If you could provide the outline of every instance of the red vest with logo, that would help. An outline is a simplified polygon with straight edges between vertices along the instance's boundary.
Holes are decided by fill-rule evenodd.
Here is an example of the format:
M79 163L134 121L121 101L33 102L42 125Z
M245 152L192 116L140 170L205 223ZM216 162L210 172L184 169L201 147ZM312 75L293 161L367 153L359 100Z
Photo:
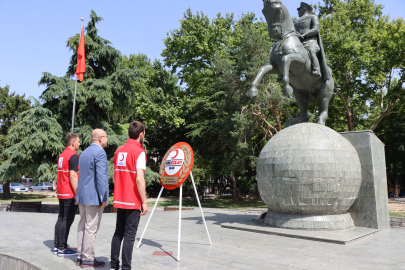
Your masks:
M114 160L114 180L115 184L114 191L114 200L113 207L117 208L126 209L136 209L140 210L142 202L141 197L139 193L136 181L136 165L139 155L144 152L146 157L146 153L142 146L137 140L129 139L126 144L117 149L115 153Z
M75 197L75 193L70 181L69 163L70 159L73 155L78 155L75 151L69 148L66 148L62 153L58 159L57 170L57 198L62 199L70 199Z

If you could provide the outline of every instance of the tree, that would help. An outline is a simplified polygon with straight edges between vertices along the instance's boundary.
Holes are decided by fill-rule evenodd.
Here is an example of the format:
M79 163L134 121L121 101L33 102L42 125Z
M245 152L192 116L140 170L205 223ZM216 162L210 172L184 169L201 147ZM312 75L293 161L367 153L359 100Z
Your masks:
M183 91L178 85L178 78L174 76L164 68L162 63L157 60L151 61L146 55L142 54L136 55L132 54L128 57L124 56L120 64L120 68L131 69L139 69L143 71L141 80L133 82L133 89L140 89L136 93L129 106L131 113L118 121L129 122L135 120L142 121L146 126L146 131L147 145L151 146L148 150L148 158L149 164L157 171L161 160L168 149L175 143L185 139L184 133L185 119L188 109L188 99Z
M143 71L135 69L117 69L121 60L121 53L110 45L112 43L100 37L96 25L103 19L97 16L95 12L91 11L90 20L86 28L85 42L86 62L86 71L83 82L78 82L76 101L76 115L75 122L79 133L82 128L90 129L109 125L113 114L125 114L130 113L128 106L137 89L132 89L132 82L135 80L141 80L140 75ZM73 53L67 73L64 77L57 77L48 73L44 73L38 84L46 87L40 98L44 103L44 107L49 109L53 112L65 131L68 131L71 127L71 115L73 106L74 82L71 78L75 74L77 59L76 53L79 41L79 34L68 39L67 45Z
M1 168L0 173L2 179L13 177L25 173L36 176L41 180L56 180L56 164L57 158L64 148L64 136L71 131L71 119L75 81L71 79L76 69L77 57L76 53L79 40L79 34L68 39L67 45L73 53L67 73L64 77L58 77L45 72L38 83L46 87L40 98L43 103L21 115L21 122L9 131L7 139L11 146L5 151L8 159ZM109 160L113 157L115 150L124 143L128 136L115 134L111 120L113 115L117 113L124 114L130 113L129 105L137 90L132 87L133 81L140 80L141 70L129 69L118 69L121 58L120 52L112 47L110 42L98 36L96 24L103 19L97 16L95 12L91 11L90 20L86 28L87 33L85 37L86 49L86 72L84 82L78 82L76 102L75 132L80 135L83 148L91 143L91 133L94 128L103 128L109 136L108 146L106 150Z
M185 124L181 116L183 112L177 108L183 106L181 89L177 85L177 78L164 69L159 61L152 62L143 55L123 57L119 51L112 47L111 42L99 36L96 25L103 19L91 10L90 20L85 30L86 72L84 76L84 81L77 83L75 127L74 131L80 135L82 146L87 147L91 142L91 133L94 128L103 128L109 136L108 145L105 149L108 157L110 172L110 180L112 180L113 168L113 157L116 149L128 139L128 124L134 120L144 121L149 129L150 139L158 147L146 151L155 153L149 161L158 155L165 144L159 146L156 134L173 132L175 128ZM59 145L63 145L64 136L71 131L71 119L75 81L73 77L76 69L77 57L76 53L79 41L79 34L68 39L67 46L73 53L65 76L60 77L44 72L38 83L46 87L40 98L42 102L29 112L24 123L40 123L46 120L47 125L30 131L28 138L42 137L41 133L59 136ZM43 154L47 158L42 158L38 155L32 155L40 144L33 144L21 143L15 139L23 134L21 129L15 129L9 134L11 146L8 150L9 158L7 166L3 172L23 173L26 160L18 157L13 158L14 151L29 150L29 154L26 158L42 170L32 171L33 175L42 177L47 179L56 178L56 172L53 168L57 158L56 152L60 154L60 149L55 152ZM147 183L157 182L157 174L148 168L145 175Z
M218 180L224 178L231 183L234 201L238 200L238 190L250 189L260 145L268 140L271 129L275 127L274 133L280 131L288 113L287 104L293 103L291 99L282 98L279 93L273 94L281 90L274 76L265 77L264 86L272 90L254 100L248 99L246 95L250 88L250 84L260 67L269 61L268 47L272 45L267 33L267 25L262 21L257 21L254 14L243 15L240 20L235 21L232 14L223 17L219 14L211 21L202 13L192 14L189 8L181 21L180 29L173 29L165 41L166 47L163 51L162 55L166 64L171 68L173 73L179 70L177 75L185 85L184 90L190 97L190 112L186 117L188 135L197 154L200 158L196 164L198 168L206 168L211 172L212 178Z
M403 185L405 178L405 137L404 104L403 102L399 104L397 109L398 113L393 113L388 115L384 121L375 129L375 133L382 141L385 145L385 154L388 182L391 182L393 185L395 190L398 191L397 185L399 184ZM396 191L396 198L398 195Z
M37 104L36 106L20 114L15 124L10 129L7 138L7 144L11 146L4 151L7 160L0 166L0 181L19 179L23 173L34 177L41 181L47 182L56 178L56 159L63 150L65 146L60 142L64 134L61 126L53 116L51 111Z
M129 104L135 98L135 94L139 89L133 89L133 81L141 80L142 71L138 69L119 69L119 65L122 58L121 53L111 46L111 42L99 36L96 25L103 19L91 10L90 20L85 30L86 71L83 82L78 82L77 86L75 127L74 131L82 137L82 146L87 147L91 142L90 138L92 130L96 128L101 128L105 130L110 138L106 150L109 160L114 156L114 151L128 139L128 135L118 135L114 132L113 125L117 123L113 121L115 115L121 115L130 114ZM71 79L74 75L76 69L77 57L76 53L79 41L79 34L68 39L67 46L73 53L66 75L61 78L45 72L38 83L46 87L40 98L43 102L43 107L53 112L53 116L61 125L64 133L70 132L74 90L75 81Z
M4 157L3 152L6 148L6 137L10 128L17 120L20 113L29 109L30 105L29 100L25 99L25 95L21 96L15 93L10 93L10 88L7 84L5 87L0 87L0 166L4 160L5 156Z
M389 21L389 17L382 14L383 5L376 5L373 0L324 0L324 4L319 6L319 15L324 48L327 55L328 64L332 68L335 81L335 95L332 102L329 124L337 130L347 130L352 131L360 129L369 129L374 130L383 119L393 111L400 100L403 90L403 85L405 81L404 64L405 42L403 38L405 31L405 24L403 19Z
M190 8L184 13L184 17L180 21L181 27L178 29L171 30L164 42L166 47L162 52L165 64L172 69L172 72L175 73L179 70L177 74L181 83L187 83L188 87L184 89L189 96L193 96L198 95L199 90L202 90L201 81L211 74L212 59L215 54L223 52L230 41L229 39L232 31L232 27L235 23L233 14L228 14L222 18L220 12L211 22L208 17L201 12L193 15Z

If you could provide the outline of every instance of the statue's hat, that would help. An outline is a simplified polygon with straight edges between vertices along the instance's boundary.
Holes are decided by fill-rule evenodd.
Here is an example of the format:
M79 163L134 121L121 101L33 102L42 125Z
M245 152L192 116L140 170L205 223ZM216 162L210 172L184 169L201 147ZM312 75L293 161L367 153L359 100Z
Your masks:
M301 2L300 6L297 10L300 8L305 8L310 12L314 11L313 10L313 7L310 5L306 3L302 2Z

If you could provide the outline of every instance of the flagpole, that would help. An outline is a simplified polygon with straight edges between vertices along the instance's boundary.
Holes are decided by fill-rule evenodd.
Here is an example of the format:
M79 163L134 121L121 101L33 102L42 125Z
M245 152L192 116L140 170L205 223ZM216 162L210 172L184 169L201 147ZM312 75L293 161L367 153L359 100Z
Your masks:
M72 119L72 127L71 131L73 134L74 129L74 125L75 111L75 101L76 97L77 81L77 75L75 75L76 77L75 84L74 99L73 104Z
M72 127L71 131L73 134L74 129L74 125L75 111L75 102L76 98L77 82L77 74L75 74L76 79L75 82L74 100L73 102L72 119ZM83 25L84 25L84 24L83 20L84 21L83 17L81 18L81 22L80 33L81 33ZM80 43L80 38L81 34L79 37L79 45Z

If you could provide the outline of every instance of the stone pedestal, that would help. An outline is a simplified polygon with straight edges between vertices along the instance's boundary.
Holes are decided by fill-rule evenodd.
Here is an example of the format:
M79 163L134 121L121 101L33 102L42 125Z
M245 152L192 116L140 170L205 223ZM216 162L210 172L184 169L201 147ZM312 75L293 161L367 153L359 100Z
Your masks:
M357 132L349 132L339 133L345 138L354 146L358 153L360 160L362 171L362 181L358 197L352 206L349 211L356 227L361 227L372 228L382 230L390 228L388 201L387 181L384 144L379 139L372 131L361 131Z

